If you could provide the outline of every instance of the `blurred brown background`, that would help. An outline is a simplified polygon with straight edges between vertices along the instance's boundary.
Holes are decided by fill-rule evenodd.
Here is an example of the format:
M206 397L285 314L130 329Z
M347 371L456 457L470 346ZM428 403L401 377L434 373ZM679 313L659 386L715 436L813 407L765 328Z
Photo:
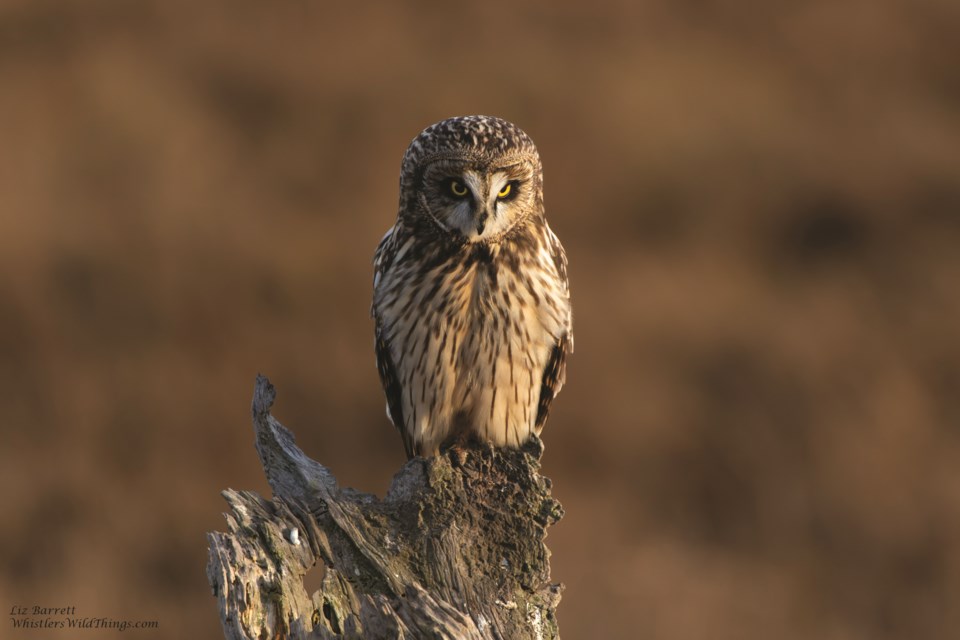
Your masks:
M275 413L346 484L382 495L403 460L401 441L384 416L368 318L372 251L396 214L398 166L406 145L423 127L446 116L485 112L514 120L536 140L544 158L548 215L570 256L577 350L547 430L544 468L568 514L549 534L555 578L568 585L559 613L566 638L864 639L957 637L960 626L960 223L960 6L952 0L817 1L789 5L729 1L384 3L5 0L0 9L0 468L5 506L0 533L0 605L76 606L78 615L160 620L159 632L127 631L139 637L217 637L220 623L205 578L206 530L223 530L221 488L267 491L252 444L248 410L255 373L267 373L280 390Z

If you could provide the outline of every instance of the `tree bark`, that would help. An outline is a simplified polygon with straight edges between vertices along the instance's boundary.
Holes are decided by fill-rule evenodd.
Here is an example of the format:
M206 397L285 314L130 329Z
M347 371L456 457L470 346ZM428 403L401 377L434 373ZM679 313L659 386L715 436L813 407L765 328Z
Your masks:
M550 639L559 637L556 611L563 585L550 582L549 551L543 543L547 528L563 516L561 505L550 496L551 482L538 473L543 444L536 438L520 450L495 449L487 446L430 458L413 458L400 469L384 499L339 486L328 469L307 457L295 444L293 435L269 414L276 392L265 376L258 376L253 397L253 421L258 452L274 496L270 501L252 492L223 491L232 511L226 515L229 533L209 533L208 579L217 598L226 639L295 638L339 638ZM321 590L311 594L304 588L303 577L315 564L324 568Z

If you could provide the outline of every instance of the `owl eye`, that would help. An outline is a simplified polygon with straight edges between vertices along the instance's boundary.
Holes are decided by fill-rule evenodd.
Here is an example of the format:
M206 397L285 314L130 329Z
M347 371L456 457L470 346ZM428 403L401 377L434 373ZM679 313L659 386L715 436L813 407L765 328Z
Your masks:
M462 183L456 179L452 179L449 183L449 188L452 194L457 197L460 198L467 196L469 192L468 188Z
M512 198L515 194L514 184L512 181L504 185L502 189L497 194L498 199L506 200Z

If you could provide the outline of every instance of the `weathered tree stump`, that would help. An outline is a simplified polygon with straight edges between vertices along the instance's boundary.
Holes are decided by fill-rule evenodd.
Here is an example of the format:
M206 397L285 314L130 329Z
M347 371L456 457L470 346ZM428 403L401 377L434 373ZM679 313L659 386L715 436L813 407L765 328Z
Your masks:
M543 543L547 528L563 516L561 505L550 496L550 481L538 474L543 445L536 438L521 450L469 449L465 457L450 455L410 460L398 471L384 500L339 486L327 468L309 458L295 445L293 435L269 414L276 394L266 377L258 376L253 397L253 417L257 450L275 497L271 501L251 492L223 491L232 513L226 514L229 533L209 533L208 579L218 602L225 636L230 639L291 638L369 638L544 639L560 637L555 613L563 585L550 582L549 551ZM320 590L310 595L304 587L303 576L319 562L325 571Z

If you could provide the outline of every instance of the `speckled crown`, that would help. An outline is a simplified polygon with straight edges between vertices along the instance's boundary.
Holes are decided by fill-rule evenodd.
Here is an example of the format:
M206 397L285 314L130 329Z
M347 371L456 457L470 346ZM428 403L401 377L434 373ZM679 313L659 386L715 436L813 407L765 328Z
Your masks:
M472 115L445 119L426 128L411 142L403 157L400 180L401 204L403 208L408 185L414 185L418 174L426 164L436 159L445 158L475 159L480 162L514 156L526 158L535 162L535 172L538 182L542 182L542 172L538 152L531 138L520 128L508 121L493 116Z

